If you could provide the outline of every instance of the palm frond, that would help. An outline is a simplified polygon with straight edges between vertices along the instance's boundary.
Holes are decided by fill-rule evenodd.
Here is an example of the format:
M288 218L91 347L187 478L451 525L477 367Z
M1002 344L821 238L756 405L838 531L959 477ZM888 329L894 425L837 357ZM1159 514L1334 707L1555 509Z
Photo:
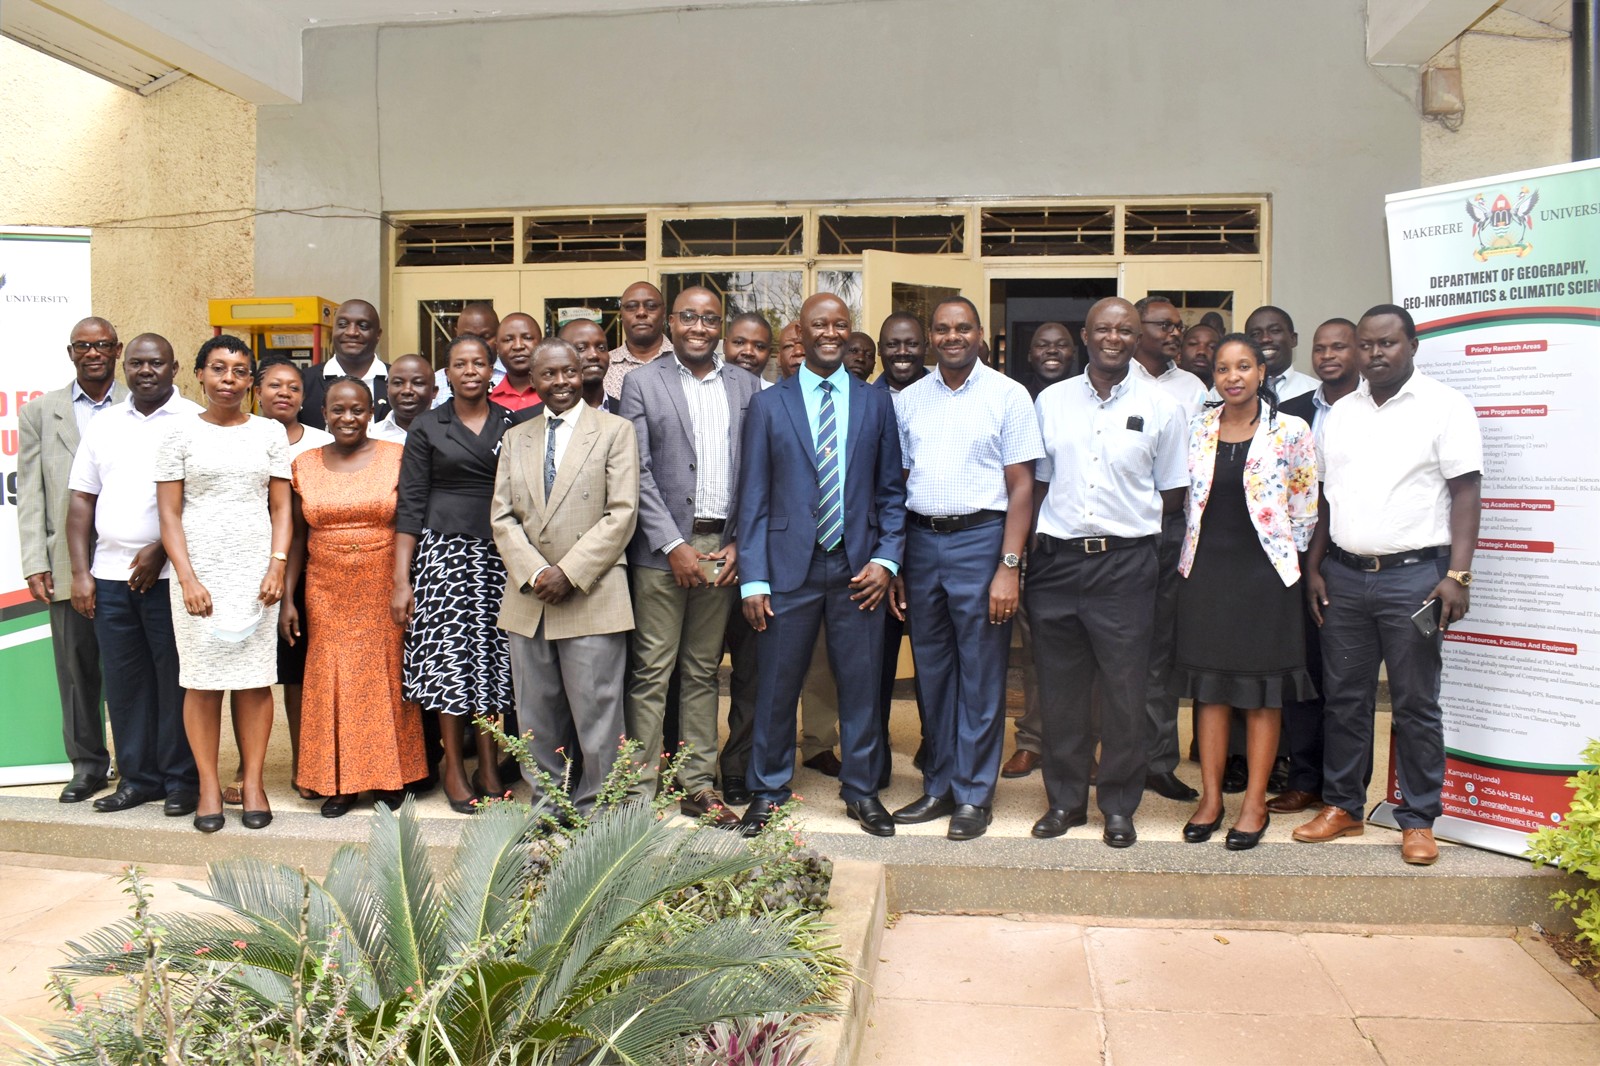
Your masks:
M521 811L504 804L495 804L471 819L465 828L441 893L445 915L447 939L451 955L487 935L501 929L519 904L528 880L526 867L533 833L542 810Z
M447 960L437 934L444 919L431 864L418 824L413 799L408 796L397 814L379 803L374 812L366 857L366 875L382 912L376 915L376 966L386 990L425 981Z

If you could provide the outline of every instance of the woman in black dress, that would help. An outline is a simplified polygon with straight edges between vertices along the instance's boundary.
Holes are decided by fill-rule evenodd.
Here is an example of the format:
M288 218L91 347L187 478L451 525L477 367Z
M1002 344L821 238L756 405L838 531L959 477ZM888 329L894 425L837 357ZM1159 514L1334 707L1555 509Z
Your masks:
M453 398L413 419L408 433L400 475L392 611L396 623L407 627L404 650L404 696L427 712L439 715L444 754L440 780L453 811L473 814L478 796L502 794L496 745L489 734L477 733L478 779L470 784L464 768L465 729L472 715L498 719L513 706L508 643L496 620L506 580L503 565L492 541L490 509L501 438L516 421L510 411L487 400L494 357L478 337L457 337L448 349L446 373Z
M1276 756L1284 701L1312 699L1315 690L1305 668L1298 552L1306 550L1317 518L1317 489L1313 438L1305 421L1279 413L1266 378L1266 360L1258 344L1242 334L1230 334L1216 348L1214 385L1222 399L1191 422L1188 456L1190 478L1186 536L1179 567L1181 575L1172 686L1177 695L1195 700L1203 789L1196 813L1184 829L1185 841L1203 843L1220 827L1223 815L1222 783L1232 708L1243 708L1246 714L1248 783L1239 817L1226 836L1230 850L1253 849L1270 823L1266 805L1267 782Z

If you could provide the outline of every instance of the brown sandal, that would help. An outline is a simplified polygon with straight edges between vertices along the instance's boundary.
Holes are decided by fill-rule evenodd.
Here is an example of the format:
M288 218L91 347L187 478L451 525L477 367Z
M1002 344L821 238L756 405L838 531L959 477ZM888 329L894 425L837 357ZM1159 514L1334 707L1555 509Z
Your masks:
M226 805L242 806L243 802L242 791L242 786L238 785L231 785L226 787L222 791L222 801Z

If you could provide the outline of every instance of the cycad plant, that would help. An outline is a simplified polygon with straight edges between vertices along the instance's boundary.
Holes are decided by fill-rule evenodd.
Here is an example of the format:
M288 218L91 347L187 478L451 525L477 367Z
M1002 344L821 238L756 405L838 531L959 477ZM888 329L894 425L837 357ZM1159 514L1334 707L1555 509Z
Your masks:
M286 865L247 859L212 864L204 897L224 906L227 913L131 917L73 943L61 971L81 976L131 975L115 992L138 1000L97 1007L105 1016L135 1019L109 1028L75 1021L52 1027L52 1044L35 1052L36 1061L158 1063L193 1061L200 1046L235 1048L204 1061L403 1063L647 1063L673 1057L717 1022L823 1012L836 962L801 945L815 939L815 918L805 912L658 917L692 889L740 877L762 861L731 833L669 825L644 803L623 803L601 811L570 840L553 844L540 828L543 811L494 804L469 822L452 859L437 872L409 799L396 815L378 805L368 846L341 849L321 883ZM81 1013L84 1005L63 985L64 1006Z

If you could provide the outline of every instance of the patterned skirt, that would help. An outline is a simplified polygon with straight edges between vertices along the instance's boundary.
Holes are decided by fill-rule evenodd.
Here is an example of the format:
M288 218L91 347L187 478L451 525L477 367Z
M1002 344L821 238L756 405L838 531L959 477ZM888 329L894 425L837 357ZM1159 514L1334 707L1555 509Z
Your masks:
M497 717L514 705L507 638L496 622L506 580L503 565L491 541L463 535L444 535L425 529L413 563L414 615L404 640L404 696L429 712Z

